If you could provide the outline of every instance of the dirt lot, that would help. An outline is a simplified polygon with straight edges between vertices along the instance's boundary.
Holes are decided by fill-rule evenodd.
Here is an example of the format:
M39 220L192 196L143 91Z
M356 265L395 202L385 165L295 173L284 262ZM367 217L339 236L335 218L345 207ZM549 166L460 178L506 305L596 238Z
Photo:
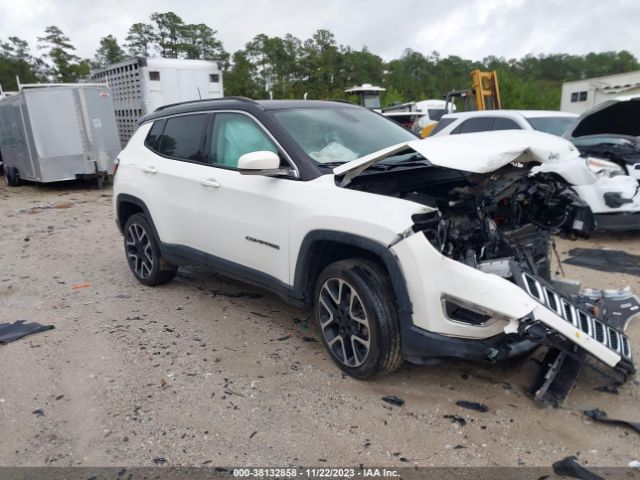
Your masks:
M583 374L563 409L539 408L523 393L537 367L529 358L500 366L483 366L453 361L427 367L405 365L396 374L371 382L360 382L343 376L327 357L308 313L288 306L272 295L224 279L198 268L182 269L175 282L153 289L137 284L126 265L111 208L110 192L72 185L10 189L0 186L0 322L23 320L56 325L54 330L33 335L0 347L0 465L112 466L195 465L364 465L389 466L470 465L545 466L568 455L576 455L586 465L621 466L639 458L640 436L620 427L592 423L580 414L581 409L600 407L613 417L639 420L640 383L629 381L617 396L593 390L604 382L592 373ZM612 287L630 285L640 292L640 278L565 266L566 276L581 279L585 286ZM640 235L599 235L589 241L559 242L560 254L575 246L607 247L640 254ZM491 411L482 413L456 407L457 399L487 403ZM636 356L640 355L640 325L640 321L629 328ZM407 402L400 408L381 401L384 395L396 395ZM460 414L468 422L463 427L442 416ZM224 293L251 293L248 297L230 298ZM41 209L37 206L68 207Z

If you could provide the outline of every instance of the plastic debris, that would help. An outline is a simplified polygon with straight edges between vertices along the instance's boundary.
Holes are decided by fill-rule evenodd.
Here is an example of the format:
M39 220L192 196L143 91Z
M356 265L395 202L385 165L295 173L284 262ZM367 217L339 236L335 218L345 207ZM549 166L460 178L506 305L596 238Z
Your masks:
M6 344L13 341L28 335L45 331L55 328L53 325L42 325L38 323L27 323L23 320L20 320L13 323L0 323L0 344Z
M489 411L489 408L484 404L476 402L461 400L460 400L456 402L458 406L472 410L484 413Z
M577 462L577 457L573 456L567 456L563 460L553 463L553 470L557 475L571 477L586 480L604 480L603 478L587 469Z
M399 406L400 406L404 405L405 401L402 399L396 396L386 396L382 398L382 400L392 405Z

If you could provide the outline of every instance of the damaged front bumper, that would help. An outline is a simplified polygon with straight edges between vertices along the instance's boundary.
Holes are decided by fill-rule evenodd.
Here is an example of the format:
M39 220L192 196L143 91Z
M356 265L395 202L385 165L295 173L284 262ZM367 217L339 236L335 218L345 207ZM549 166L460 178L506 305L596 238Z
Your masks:
M562 403L573 386L577 377L587 364L604 375L615 385L622 385L636 370L633 361L631 346L625 331L631 317L640 312L640 303L630 290L608 291L589 290L573 294L558 290L554 285L523 270L512 261L511 269L515 282L541 305L526 317L509 323L504 330L517 332L521 337L546 344L550 348L540 365L539 373L529 389L529 394L537 400L557 405ZM595 365L588 358L596 360Z

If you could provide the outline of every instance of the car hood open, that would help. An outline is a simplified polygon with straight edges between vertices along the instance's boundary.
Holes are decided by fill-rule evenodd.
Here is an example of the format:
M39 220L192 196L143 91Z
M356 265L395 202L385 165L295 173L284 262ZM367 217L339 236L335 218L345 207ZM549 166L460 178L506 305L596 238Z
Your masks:
M597 139L602 137L602 143L609 143L614 142L616 138L625 138L635 141L640 137L640 95L618 97L604 102L595 106L584 113L577 119L575 124L565 133L564 137L579 144L586 142L590 144L598 143Z
M569 141L546 133L529 131L505 130L503 131L481 132L457 135L439 136L406 142L385 148L339 166L333 169L334 175L343 177L339 185L346 186L355 177L375 163L405 151L412 150L422 155L433 165L474 173L490 173L510 163L522 163L537 162L541 163L556 162L574 158L580 154Z

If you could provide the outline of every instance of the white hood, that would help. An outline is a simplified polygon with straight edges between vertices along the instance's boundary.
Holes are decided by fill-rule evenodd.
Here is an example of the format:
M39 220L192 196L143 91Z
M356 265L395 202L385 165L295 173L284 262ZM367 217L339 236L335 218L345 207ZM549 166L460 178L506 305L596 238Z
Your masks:
M347 184L357 175L377 162L406 150L414 150L423 156L433 165L475 173L490 173L512 162L520 163L537 162L542 163L562 161L580 156L578 150L568 141L553 135L534 131L505 130L430 137L403 143L386 148L341 165L333 169L334 175L344 175L343 186Z

